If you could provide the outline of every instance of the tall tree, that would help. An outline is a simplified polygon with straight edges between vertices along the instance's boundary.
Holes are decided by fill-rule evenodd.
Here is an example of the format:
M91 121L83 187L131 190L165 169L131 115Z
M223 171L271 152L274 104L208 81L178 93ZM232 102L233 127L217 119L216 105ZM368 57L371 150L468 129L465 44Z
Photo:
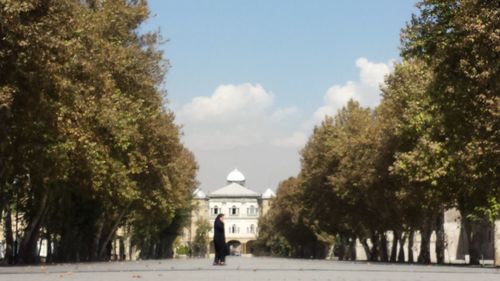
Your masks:
M174 115L166 109L164 95L160 87L168 66L157 47L159 39L156 33L138 34L137 29L149 14L146 2L117 0L99 1L7 1L0 2L0 64L1 130L5 132L0 140L0 159L5 159L7 169L0 168L0 177L2 210L13 204L14 193L20 204L15 204L16 211L22 214L23 225L18 258L19 263L37 262L37 241L45 238L54 245L54 251L49 259L62 261L75 260L93 260L109 258L108 248L119 227L132 224L138 213L145 217L162 213L162 219L150 221L152 225L146 230L155 235L156 256L169 252L171 242L185 220L186 206L196 182L194 178L197 167L193 155L180 143L180 130L174 123Z
M429 93L436 110L443 118L442 124L444 139L440 142L448 161L442 167L453 181L454 190L451 194L455 197L466 223L486 221L490 223L497 217L500 206L500 188L497 167L500 157L500 104L499 91L500 65L497 60L500 49L500 4L496 1L468 0L452 0L446 1L426 0L419 3L419 14L414 16L402 34L402 53L405 58L418 58L424 61L436 76L429 88ZM478 248L480 241L474 241L473 226L466 225L471 244L471 263L479 263Z

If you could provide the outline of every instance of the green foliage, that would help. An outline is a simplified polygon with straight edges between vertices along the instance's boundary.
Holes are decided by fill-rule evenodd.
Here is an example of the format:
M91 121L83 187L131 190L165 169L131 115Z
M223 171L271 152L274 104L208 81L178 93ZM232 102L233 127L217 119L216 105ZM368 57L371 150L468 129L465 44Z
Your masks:
M435 77L428 90L428 97L435 106L434 112L443 118L438 122L443 136L438 140L446 149L447 159L446 168L456 201L462 211L467 214L479 212L479 216L489 213L494 213L497 209L500 196L500 186L496 166L500 159L500 122L499 71L498 54L500 50L500 30L497 25L500 20L500 6L497 1L437 1L422 1L419 5L420 15L413 18L402 34L402 53L405 58L417 58L424 61Z
M268 246L269 246L271 253L273 256L284 257L288 257L290 256L292 252L292 248L289 244L285 238L281 237L277 236L279 237L273 237Z
M360 107L357 102L351 101L333 117L327 117L313 132L301 153L301 171L293 181L284 182L279 188L289 192L278 192L271 211L263 218L260 236L261 244L270 246L274 238L284 239L294 249L303 248L315 240L330 241L323 237L337 237L339 252L348 253L343 247L356 238L360 239L369 259L388 261L385 232L410 233L419 230L422 238L419 261L430 262L429 241L432 231L437 232L436 250L438 258L444 256L444 239L442 235L443 209L457 207L465 219L464 224L470 244L471 262L478 262L478 246L485 241L476 241L478 225L489 223L498 218L500 207L500 187L497 168L500 161L499 72L498 54L500 50L500 7L498 1L462 0L423 0L418 5L419 11L403 31L401 39L403 62L397 64L381 89L383 98L379 106L373 110ZM298 233L312 233L297 240ZM395 262L397 248L391 258ZM371 239L371 245L366 244L366 239Z
M176 253L179 255L189 255L189 247L184 245L184 246L182 245L178 247L177 246Z
M192 243L192 250L194 255L198 257L202 257L206 256L208 247L209 245L209 231L211 230L211 226L209 222L205 219L201 219L197 221L196 226L196 230L194 239Z
M21 233L18 263L36 262L36 243L39 238L49 239L54 245L54 252L49 253L49 260L59 261L108 259L107 246L119 227L129 228L143 257L166 257L170 251L171 243L184 223L191 193L196 184L195 173L197 168L193 155L180 143L180 130L174 123L174 115L166 109L160 86L168 66L157 47L158 37L157 33L139 34L136 29L149 16L146 1L32 1L0 0L0 127L2 134L0 141L0 158L7 169L0 169L0 210L16 201L16 211L20 212L25 226ZM4 188L16 184L16 189Z
M274 255L300 257L315 257L320 258L325 255L321 250L323 243L319 241L306 220L304 204L302 202L302 196L297 178L290 178L280 183L277 192L277 197L271 204L270 209L266 215L259 222L259 236L255 246L260 252L269 252Z
M422 145L419 161L432 161L426 170L433 171L437 185L447 187L445 197L459 208L464 218L470 221L465 224L485 221L491 225L499 213L500 189L497 164L500 160L500 122L499 71L498 54L500 50L500 30L498 26L500 19L500 6L498 1L463 0L447 1L426 0L419 3L420 14L414 17L402 32L402 55L407 59L417 59L422 61L434 76L426 91L428 100L433 106L431 113L439 117L432 122L432 126L437 133L427 137L427 143L433 147ZM479 245L480 241L474 241L478 236L470 232L475 227L467 227L468 236L472 245ZM470 251L472 263L479 263L478 251L473 246Z
M253 244L255 250L254 254L258 256L265 256L270 255L278 257L288 257L292 256L294 248L290 244L287 239L279 234L268 235L267 233L263 235L260 235L258 240Z

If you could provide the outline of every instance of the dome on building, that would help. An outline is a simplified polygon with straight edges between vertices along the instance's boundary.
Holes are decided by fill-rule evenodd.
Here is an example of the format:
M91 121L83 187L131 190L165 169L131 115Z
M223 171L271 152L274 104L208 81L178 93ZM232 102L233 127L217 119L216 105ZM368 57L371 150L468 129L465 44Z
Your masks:
M276 197L276 195L272 190L268 188L262 195L262 199L270 199Z
M233 171L228 174L227 178L227 182L230 183L238 183L243 184L245 181L245 177L238 169L234 169Z

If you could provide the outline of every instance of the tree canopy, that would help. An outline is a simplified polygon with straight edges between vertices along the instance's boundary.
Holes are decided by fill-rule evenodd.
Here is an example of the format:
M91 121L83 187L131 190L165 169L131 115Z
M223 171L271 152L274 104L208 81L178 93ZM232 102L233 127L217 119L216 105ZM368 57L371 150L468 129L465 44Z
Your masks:
M185 219L192 192L196 185L195 176L197 165L193 156L180 141L180 128L174 123L175 117L168 107L161 85L169 64L157 47L160 40L158 33L139 33L138 28L149 15L146 1L75 1L71 0L53 1L0 1L0 162L0 210L3 214L8 245L7 256L9 262L30 263L37 261L37 240L46 238L53 247L49 247L48 259L53 261L98 260L109 257L108 246L120 226L131 230L134 242L144 257L160 257L169 255L172 242ZM18 250L12 251L13 241L10 217L15 212L22 227L19 232Z

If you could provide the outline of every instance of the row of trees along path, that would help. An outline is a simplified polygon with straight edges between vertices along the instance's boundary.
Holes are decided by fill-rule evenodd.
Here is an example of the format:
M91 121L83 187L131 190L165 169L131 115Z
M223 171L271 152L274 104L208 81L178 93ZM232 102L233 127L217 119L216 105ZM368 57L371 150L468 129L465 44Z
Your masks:
M38 261L37 243L42 239L48 241L47 261L89 261L109 258L109 244L116 235L116 230L122 227L130 232L131 244L139 250L141 258L159 258L171 255L171 245L189 212L191 194L196 184L195 177L197 166L192 154L181 144L179 127L174 124L174 115L166 107L165 93L160 88L168 64L157 47L160 37L155 33L138 33L138 28L149 15L146 1L121 1L69 0L49 1L5 0L0 2L0 216L6 242L6 260L10 263L32 263Z
M356 238L360 240L370 261L405 261L405 250L411 262L430 263L430 234L436 233L436 255L438 263L444 263L445 240L443 226L443 212L450 208L457 208L462 216L462 221L470 247L470 262L477 264L480 258L479 250L483 241L475 233L480 225L491 225L498 216L500 204L500 185L498 174L500 159L500 105L499 101L500 5L499 1L449 1L425 0L418 4L419 10L403 30L401 36L401 60L381 87L382 101L375 109L363 108L353 99L333 117L328 117L315 129L301 153L301 169L298 175L281 183L271 210L261 221L259 245L279 254L310 257L323 255L323 243L334 241L340 246L339 254L342 259L353 258ZM413 257L413 236L417 230L421 235L420 255ZM388 250L386 234L390 230L394 235L393 248ZM409 240L408 248L401 247Z

